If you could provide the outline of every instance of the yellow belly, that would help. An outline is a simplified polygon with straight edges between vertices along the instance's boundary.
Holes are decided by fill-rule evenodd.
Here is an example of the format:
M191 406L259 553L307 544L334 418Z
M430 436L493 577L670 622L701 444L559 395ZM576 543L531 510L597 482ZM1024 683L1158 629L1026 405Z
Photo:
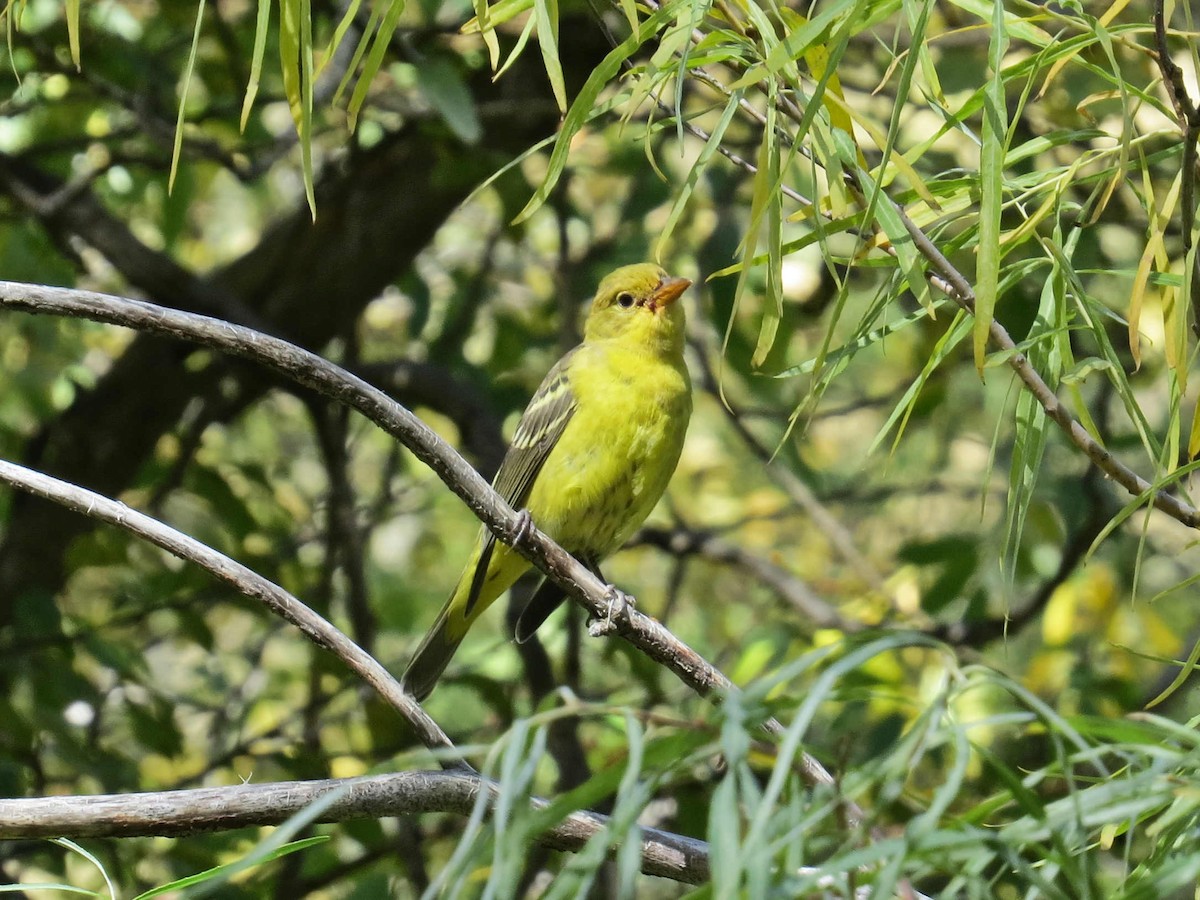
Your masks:
M639 354L627 360L610 354L592 360L581 347L579 363L572 367L571 384L579 405L535 481L525 504L536 526L575 556L587 556L599 561L623 545L648 516L664 492L679 459L691 410L690 382L681 360L676 365ZM496 544L478 602L463 629L530 567L529 563L504 544ZM476 559L472 559L458 589L465 594Z
M578 408L536 480L526 504L536 525L575 555L590 555L599 559L618 549L645 520L663 493L678 462L692 405L686 372L668 363L644 358L612 360L611 355L593 366L585 358L572 372L572 388L578 399Z

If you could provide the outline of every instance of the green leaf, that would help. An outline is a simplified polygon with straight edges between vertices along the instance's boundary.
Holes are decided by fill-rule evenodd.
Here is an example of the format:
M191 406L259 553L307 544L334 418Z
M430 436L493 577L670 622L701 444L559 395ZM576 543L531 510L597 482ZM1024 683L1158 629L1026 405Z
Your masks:
M639 29L611 51L593 71L566 113L551 155L546 174L542 182L526 205L514 219L512 224L519 224L527 219L542 206L557 183L567 162L573 137L591 116L592 110L601 92L620 69L623 63L659 30L662 25L674 17L676 9L682 5L683 0L670 0L640 24Z
M75 66L77 71L81 71L80 22L80 10L81 4L80 0L65 0L65 15L71 59ZM10 16L14 14L10 6L7 11Z
M183 140L186 103L188 89L194 69L206 0L199 0L192 42L187 62L180 83L178 112L173 144L168 186L168 194L172 189L176 178Z
M472 95L456 65L449 59L443 56L429 55L415 68L417 85L426 99L460 140L469 145L477 144L482 135L482 127Z
M331 840L326 834L297 840L259 854L253 854L249 857L230 863L220 865L157 887L136 896L132 900L149 900L154 897L207 883L218 879L223 880L250 867L267 863Z
M384 57L405 7L405 0L389 0L381 23L375 33L361 73L358 78L347 109L351 131L355 128L358 116L371 85L382 65Z
M306 197L312 216L316 216L312 160L312 115L313 111L311 11L310 0L280 0L280 29L279 40L281 75L284 90L297 131Z
M259 87L262 67L269 28L271 0L258 0L258 4L254 44L251 61L251 69L244 97L240 121L240 130L244 133ZM355 0L356 7L359 0Z
M1002 252L1000 244L1001 220L1003 201L1003 176L1008 117L1005 99L1005 82L1002 63L1009 44L1005 24L1004 3L993 3L988 62L992 73L983 97L983 119L980 158L981 199L980 204L978 255L975 290L976 297L973 345L976 368L982 377L985 361L986 349L994 314L999 278L999 269Z
M567 100L563 73L559 57L558 40L558 0L534 0L534 9L538 40L541 50L545 69L560 111L565 112L567 108Z

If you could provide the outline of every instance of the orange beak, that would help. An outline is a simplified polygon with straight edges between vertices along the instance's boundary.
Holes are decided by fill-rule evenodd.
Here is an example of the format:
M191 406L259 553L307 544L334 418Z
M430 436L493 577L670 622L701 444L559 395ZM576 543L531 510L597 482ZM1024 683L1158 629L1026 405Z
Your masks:
M677 300L687 288L691 286L692 281L683 277L669 276L661 281L651 298L655 306L667 306Z

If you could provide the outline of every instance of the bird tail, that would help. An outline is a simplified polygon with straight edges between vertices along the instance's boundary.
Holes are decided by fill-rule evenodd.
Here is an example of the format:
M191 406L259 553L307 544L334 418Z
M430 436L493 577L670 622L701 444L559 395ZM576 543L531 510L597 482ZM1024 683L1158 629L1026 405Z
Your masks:
M404 686L416 699L423 700L428 697L472 624L486 608L512 584L529 566L528 562L504 546L485 540L465 568L454 591L423 640L401 679Z
M517 643L526 643L551 614L555 611L565 598L565 592L548 578L544 578L521 612L514 630Z
M557 609L565 599L565 592L547 577L543 579L521 612L514 630L517 643L526 643L537 630ZM580 558L587 568L601 580L606 581L594 557L582 556Z
M447 666L465 635L465 629L458 636L452 636L449 619L452 604L447 604L425 637L402 676L402 685L419 701L423 701L428 697Z

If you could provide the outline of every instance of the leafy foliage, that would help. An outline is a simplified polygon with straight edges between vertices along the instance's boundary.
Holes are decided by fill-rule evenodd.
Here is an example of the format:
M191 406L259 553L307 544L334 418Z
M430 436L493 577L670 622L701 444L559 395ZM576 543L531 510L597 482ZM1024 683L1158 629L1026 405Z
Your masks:
M498 802L471 815L302 827L328 837L221 888L231 896L380 893L402 878L405 892L577 895L601 883L619 895L680 896L683 888L636 874L639 822L708 840L712 875L696 896L898 893L902 884L943 896L1168 896L1196 881L1196 763L1190 675L1200 652L1191 593L1197 555L1190 529L1100 474L1013 368L1025 360L1089 438L1121 464L1186 501L1200 429L1194 378L1194 215L1184 136L1155 55L1151 4L1079 5L829 1L802 10L755 2L626 1L596 10L541 0L462 3L55 4L25 0L7 5L9 95L0 132L0 263L8 277L136 294L267 327L370 371L487 469L495 464L503 427L572 338L581 299L613 264L653 256L705 284L691 315L691 365L701 398L678 475L650 530L605 573L746 688L714 704L616 643L581 642L571 613L542 635L561 691L539 687L546 661L513 653L500 625L474 633L427 708L500 786ZM202 351L169 350L97 325L5 315L0 321L2 452L100 486L243 561L308 601L398 670L468 552L476 524L436 479L370 427L289 386L265 382ZM389 709L360 696L341 668L253 605L119 534L51 520L25 499L3 497L0 790L5 795L102 792L348 775L429 762ZM234 832L178 841L83 841L99 870L72 848L29 842L0 845L7 878L142 892L252 854L261 836ZM547 824L577 809L605 809L610 829L573 857L529 849ZM1179 65L1197 65L1185 3L1168 44ZM801 776L801 749L824 761L836 783L814 788ZM973 292L973 314L946 296L958 271ZM787 727L779 742L759 730L769 715ZM869 813L848 822L846 799Z

